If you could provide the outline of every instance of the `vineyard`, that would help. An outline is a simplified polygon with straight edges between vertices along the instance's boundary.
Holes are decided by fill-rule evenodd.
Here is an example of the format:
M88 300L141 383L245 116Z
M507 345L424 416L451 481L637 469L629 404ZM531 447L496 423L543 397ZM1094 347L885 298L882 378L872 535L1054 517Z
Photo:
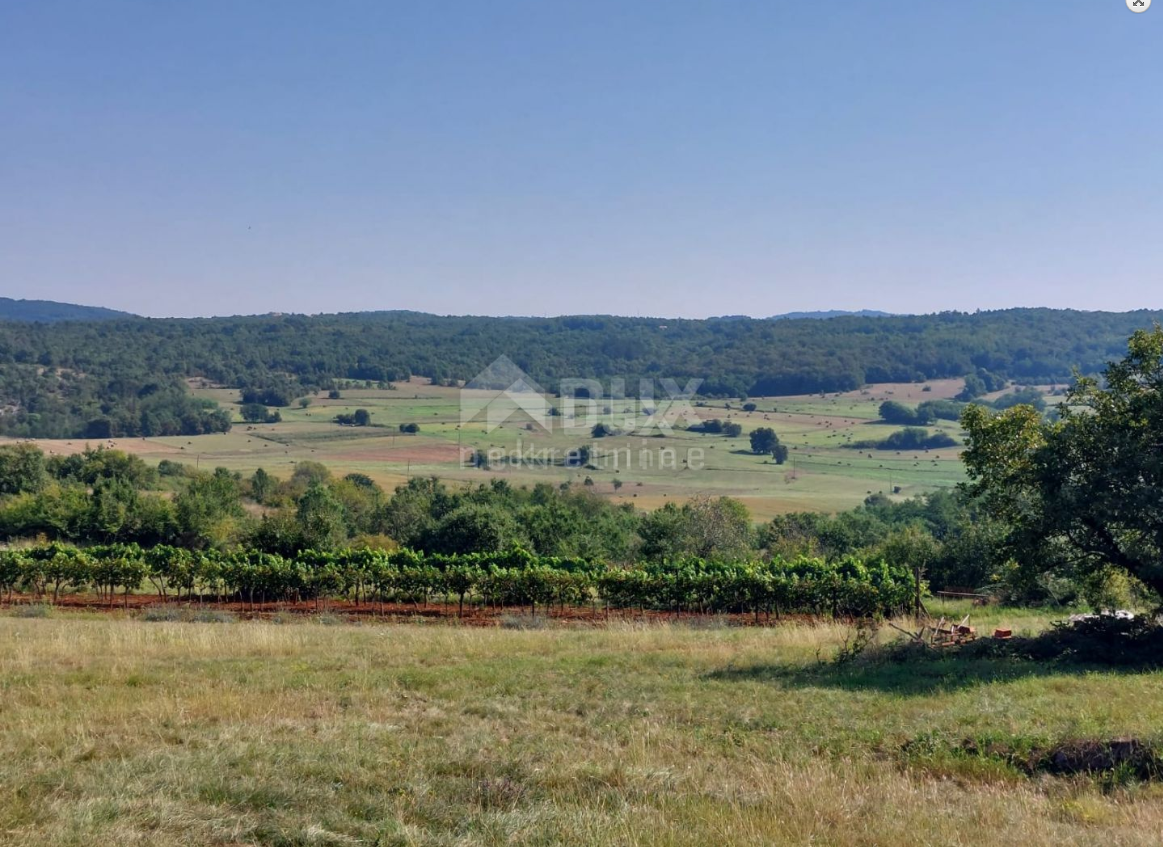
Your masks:
M779 619L783 615L808 615L816 617L868 618L892 615L909 608L917 588L908 569L882 561L865 562L850 557L833 562L808 557L759 563L723 563L696 559L667 564L620 566L575 559L536 556L523 550L447 557L409 551L348 550L337 552L306 551L292 558L256 551L202 552L167 546L106 545L83 548L55 543L37 547L0 551L0 591L10 603L18 594L45 603L88 592L110 608L151 593L156 602L242 603L254 607L271 603L312 604L318 610L331 600L383 609L388 605L440 603L460 617L467 609L519 610L550 615L577 608L652 611L692 614L751 614L757 620Z

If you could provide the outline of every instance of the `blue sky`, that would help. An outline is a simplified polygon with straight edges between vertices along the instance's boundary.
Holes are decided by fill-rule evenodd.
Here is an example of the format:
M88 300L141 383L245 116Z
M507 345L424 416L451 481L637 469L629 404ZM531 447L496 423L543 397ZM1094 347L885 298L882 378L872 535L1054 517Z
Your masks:
M107 305L153 316L410 308L441 313L514 314L606 313L693 316L868 308L914 312L1035 305L1097 309L1163 308L1163 5L1136 16L1119 0L810 3L785 0L680 0L571 2L492 0L206 0L184 3L34 0L0 7L0 294Z

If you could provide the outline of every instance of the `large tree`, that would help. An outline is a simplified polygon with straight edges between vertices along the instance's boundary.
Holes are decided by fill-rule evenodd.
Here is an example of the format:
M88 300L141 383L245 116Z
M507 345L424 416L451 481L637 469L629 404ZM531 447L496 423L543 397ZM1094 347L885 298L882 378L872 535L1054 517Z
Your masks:
M1139 331L1130 339L1127 357L1106 367L1103 380L1079 378L1060 406L1058 421L1048 422L1033 407L1021 405L996 415L979 406L968 407L961 420L969 436L964 457L970 480L968 488L1008 528L1006 547L1026 572L1040 572L1067 566L1082 574L1095 574L1114 567L1133 575L1163 598L1163 329L1152 331Z
M780 443L777 434L769 427L759 427L751 432L749 438L752 452L758 454L767 454L771 453L774 447Z
M0 446L0 494L18 494L24 492L38 492L44 489L49 481L49 476L45 457L43 452L32 444L12 444Z

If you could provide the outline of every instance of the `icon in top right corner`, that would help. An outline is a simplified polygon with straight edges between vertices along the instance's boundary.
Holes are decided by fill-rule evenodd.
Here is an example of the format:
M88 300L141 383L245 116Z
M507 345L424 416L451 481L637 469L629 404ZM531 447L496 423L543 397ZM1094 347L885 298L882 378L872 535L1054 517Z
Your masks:
M1138 13L1144 12L1151 6L1151 0L1126 0L1127 7L1133 12Z

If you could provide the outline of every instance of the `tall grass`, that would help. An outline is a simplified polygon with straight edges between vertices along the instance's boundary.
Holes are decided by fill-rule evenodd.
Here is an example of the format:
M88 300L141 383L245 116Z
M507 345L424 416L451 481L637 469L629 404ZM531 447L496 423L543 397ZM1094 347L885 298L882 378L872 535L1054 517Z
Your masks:
M23 844L709 844L1156 844L1163 829L1163 796L1153 786L1107 787L1086 778L1037 780L981 762L909 758L901 749L926 733L952 739L995 732L1014 737L1147 736L1163 725L1163 678L1156 674L1032 674L979 663L958 670L931 661L918 682L900 668L821 666L848 633L841 624L751 629L616 624L597 630L369 626L78 619L61 613L45 620L0 617L0 841Z

